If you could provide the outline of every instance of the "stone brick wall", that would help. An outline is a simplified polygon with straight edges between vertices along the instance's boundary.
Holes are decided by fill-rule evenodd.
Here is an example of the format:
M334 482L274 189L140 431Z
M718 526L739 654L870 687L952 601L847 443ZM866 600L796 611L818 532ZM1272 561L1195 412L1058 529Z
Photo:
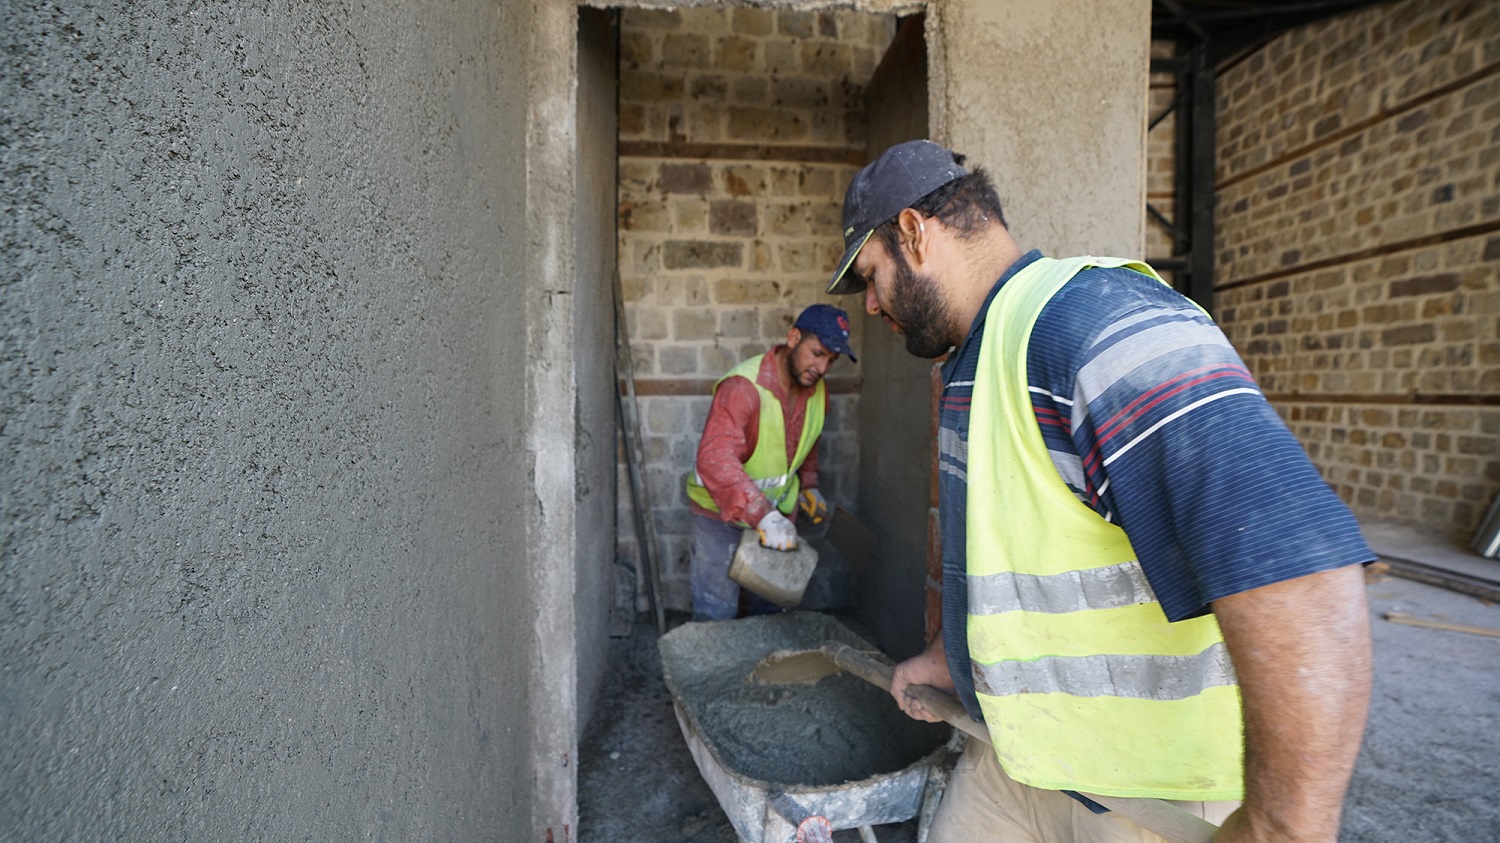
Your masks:
M714 7L676 10L627 10L622 13L619 192L619 253L652 503L668 607L690 608L687 577L688 513L681 483L692 467L714 380L737 362L783 340L796 314L807 305L828 299L821 290L842 251L839 229L843 191L864 159L863 89L895 31L893 17L844 11L800 12L767 9ZM829 377L831 404L821 446L822 488L832 501L853 508L858 461L855 428L859 367L843 358ZM629 490L621 468L620 554L637 559ZM853 343L858 354L861 320L855 317ZM833 302L847 309L860 306L847 296Z
M1484 2L1409 0L1372 7L1286 33L1220 75L1216 302L1222 325L1326 478L1361 518L1412 523L1467 541L1500 487L1500 145L1500 6Z

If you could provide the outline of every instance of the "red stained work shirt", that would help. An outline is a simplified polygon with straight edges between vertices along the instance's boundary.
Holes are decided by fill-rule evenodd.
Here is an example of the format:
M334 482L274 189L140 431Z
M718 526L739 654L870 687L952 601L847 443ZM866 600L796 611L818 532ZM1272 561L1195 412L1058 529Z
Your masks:
M748 476L743 467L757 446L759 429L760 397L756 387L743 377L731 377L722 382L716 390L697 453L696 468L702 483L721 510L716 514L690 502L690 508L696 514L729 522L741 522L752 526L772 510L772 504ZM777 397L783 410L788 462L795 456L805 419L807 401L814 393L814 388L783 388L777 374L777 366L783 366L787 345L780 344L768 351L762 361L756 382ZM803 490L818 486L818 446L816 442L797 473ZM827 389L823 396L825 416L827 409Z

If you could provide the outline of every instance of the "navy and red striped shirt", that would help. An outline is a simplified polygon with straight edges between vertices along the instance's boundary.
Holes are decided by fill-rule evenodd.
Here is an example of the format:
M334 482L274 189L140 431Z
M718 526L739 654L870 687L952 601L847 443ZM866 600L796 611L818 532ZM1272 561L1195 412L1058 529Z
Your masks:
M1092 268L1075 275L1044 307L1030 336L1026 371L1034 413L1056 470L1079 499L1127 533L1144 572L1169 621L1204 615L1213 600L1265 585L1374 559L1351 513L1326 484L1301 447L1265 399L1245 365L1213 321L1182 295L1153 279L1124 268ZM966 548L968 421L986 314L996 292L1021 269L1042 256L1034 250L1013 264L994 286L963 344L942 367L944 387L939 408L939 488L943 567L943 636L954 684L971 715L979 720L966 639L967 597Z

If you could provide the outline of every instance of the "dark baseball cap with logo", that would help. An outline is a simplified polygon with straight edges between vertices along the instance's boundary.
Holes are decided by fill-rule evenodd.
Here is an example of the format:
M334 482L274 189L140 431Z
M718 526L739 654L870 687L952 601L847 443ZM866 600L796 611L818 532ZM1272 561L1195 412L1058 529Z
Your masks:
M827 288L829 294L846 294L862 292L866 286L863 280L848 270L860 250L876 228L937 189L969 173L958 163L953 152L930 140L914 140L892 146L857 174L847 190L843 210L843 232L846 250Z
M819 303L810 306L801 312L793 326L801 331L814 333L828 350L848 356L851 361L858 362L850 348L849 339L849 320L845 311L832 305Z

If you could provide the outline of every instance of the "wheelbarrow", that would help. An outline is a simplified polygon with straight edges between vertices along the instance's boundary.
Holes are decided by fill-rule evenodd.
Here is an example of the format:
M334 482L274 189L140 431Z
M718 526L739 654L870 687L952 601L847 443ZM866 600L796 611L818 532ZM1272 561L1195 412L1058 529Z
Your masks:
M774 652L815 647L830 639L867 652L875 648L829 616L803 611L736 620L686 624L669 632L659 642L665 681L672 695L676 717L694 761L741 840L750 843L787 843L825 839L806 836L824 819L828 829L858 829L866 843L875 843L875 826L917 819L920 842L943 790L955 750L949 726L909 720L885 693L854 677L833 677L814 686L766 687L745 681L759 661Z

